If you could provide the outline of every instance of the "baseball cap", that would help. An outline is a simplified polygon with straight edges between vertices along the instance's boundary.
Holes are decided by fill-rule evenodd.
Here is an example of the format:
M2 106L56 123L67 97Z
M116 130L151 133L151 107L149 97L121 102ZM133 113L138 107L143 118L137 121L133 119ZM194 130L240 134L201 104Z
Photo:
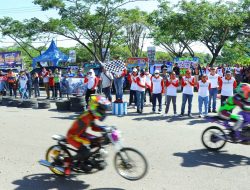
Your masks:
M133 72L137 72L137 69L135 68L134 67Z
M159 74L159 70L155 70L154 74L155 72L155 74Z
M226 74L231 74L231 71L228 70L227 72L226 70Z

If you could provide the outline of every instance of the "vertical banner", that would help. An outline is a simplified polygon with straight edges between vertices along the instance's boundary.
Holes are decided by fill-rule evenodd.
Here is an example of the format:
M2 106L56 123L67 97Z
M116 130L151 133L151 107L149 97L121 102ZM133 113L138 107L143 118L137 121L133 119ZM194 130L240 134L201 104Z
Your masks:
M42 67L46 67L49 66L47 62L40 62L40 64ZM46 51L42 50L41 53L41 55Z
M147 47L147 53L149 61L149 65L150 64L154 63L155 59L156 52L156 48L154 47Z
M76 51L74 50L69 50L69 59L71 63L75 63L76 61Z

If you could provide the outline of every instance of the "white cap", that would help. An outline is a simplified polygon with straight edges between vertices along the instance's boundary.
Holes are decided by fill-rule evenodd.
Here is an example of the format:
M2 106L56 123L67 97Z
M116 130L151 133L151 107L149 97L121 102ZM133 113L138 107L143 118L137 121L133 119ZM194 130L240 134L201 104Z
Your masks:
M89 70L90 73L94 73L94 70L92 69Z
M135 68L133 68L133 72L137 72L137 69Z
M154 72L155 74L159 74L159 70L155 70Z

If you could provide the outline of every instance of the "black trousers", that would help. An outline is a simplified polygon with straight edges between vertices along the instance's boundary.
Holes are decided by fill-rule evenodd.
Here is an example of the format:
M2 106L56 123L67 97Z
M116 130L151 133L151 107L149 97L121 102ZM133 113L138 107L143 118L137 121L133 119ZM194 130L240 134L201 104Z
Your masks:
M147 92L149 95L149 100L151 104L152 102L152 94L149 88L148 87L145 91L144 102L146 102L146 98Z
M95 94L96 90L88 89L87 89L85 97L86 103L88 106L89 99L91 95L91 94Z
M134 101L135 105L137 105L137 101L136 90L130 90L129 104L130 106Z

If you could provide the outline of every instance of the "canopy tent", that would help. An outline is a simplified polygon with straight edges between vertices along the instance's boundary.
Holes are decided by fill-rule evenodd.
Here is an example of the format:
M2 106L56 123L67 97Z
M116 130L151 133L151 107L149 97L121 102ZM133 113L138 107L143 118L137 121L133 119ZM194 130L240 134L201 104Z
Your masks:
M53 66L58 66L59 62L67 62L70 56L66 55L60 51L53 40L52 41L49 47L44 53L37 57L33 58L32 65L33 69L34 67L35 69L37 61L38 62L52 62L53 64Z

